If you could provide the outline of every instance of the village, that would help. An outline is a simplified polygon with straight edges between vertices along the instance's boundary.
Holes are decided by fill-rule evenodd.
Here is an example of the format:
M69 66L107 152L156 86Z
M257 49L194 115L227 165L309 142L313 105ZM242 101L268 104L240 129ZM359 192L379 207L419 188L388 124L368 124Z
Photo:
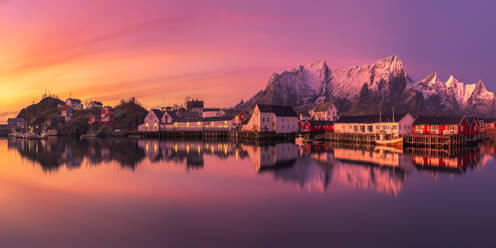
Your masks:
M420 147L436 149L456 149L477 143L493 135L496 131L496 121L462 116L418 116L408 113L393 113L388 114L341 116L334 103L324 101L309 111L295 111L293 107L261 104L256 104L250 111L245 111L228 108L207 108L204 101L196 99L186 99L184 105L177 105L155 109L150 109L142 121L136 125L130 125L124 130L112 128L112 124L116 116L113 107L104 105L98 101L89 101L84 105L80 99L68 98L64 103L57 105L58 115L46 119L38 126L29 126L23 117L9 118L7 128L11 130L10 137L33 139L60 136L56 127L61 123L70 123L78 111L88 110L87 124L90 129L81 137L116 136L173 138L228 139L238 142L261 144L283 141L295 142L300 145L304 143L319 143L330 142L354 145L375 145ZM135 98L129 98L128 103L135 103ZM102 130L112 130L107 133Z

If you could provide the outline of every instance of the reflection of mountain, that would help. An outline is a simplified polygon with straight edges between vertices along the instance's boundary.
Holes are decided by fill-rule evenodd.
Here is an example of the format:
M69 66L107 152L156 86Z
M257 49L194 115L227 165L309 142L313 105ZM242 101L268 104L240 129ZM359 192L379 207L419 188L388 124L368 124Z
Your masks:
M400 191L404 183L406 176L406 170L399 166L400 154L388 153L381 151L370 151L347 149L340 148L328 152L321 152L313 153L309 156L304 156L295 161L291 167L279 168L270 171L276 180L294 183L305 190L323 192L333 185L338 185L351 186L355 188L371 190L392 195L397 195ZM383 164L388 166L379 166Z
M423 150L415 151L407 149L404 155L402 149L382 148L362 148L338 147L334 144L318 145L307 145L300 148L293 144L280 144L269 146L252 146L227 143L212 143L154 140L143 140L115 138L111 139L84 139L8 140L8 148L16 150L22 157L39 164L46 171L53 171L63 166L69 169L78 168L85 164L97 166L103 163L115 162L126 168L134 169L145 159L153 163L184 166L187 170L203 168L210 158L227 161L224 163L234 163L234 159L250 159L257 173L272 176L275 181L293 184L304 190L323 192L334 186L345 186L384 193L390 195L397 195L402 189L406 179L414 170L438 173L463 174L469 169L476 169L493 160L496 149L494 144L480 146L458 155Z

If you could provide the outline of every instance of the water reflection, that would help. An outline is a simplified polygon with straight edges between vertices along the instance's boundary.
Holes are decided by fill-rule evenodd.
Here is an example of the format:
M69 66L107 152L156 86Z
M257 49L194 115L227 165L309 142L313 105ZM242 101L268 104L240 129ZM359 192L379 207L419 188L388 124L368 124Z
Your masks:
M300 148L294 144L280 144L269 146L258 146L242 145L224 142L165 141L161 140L133 139L84 139L8 140L8 149L17 151L22 157L38 164L46 171L56 171L62 167L72 169L81 167L85 160L92 166L115 162L123 168L135 170L144 160L153 164L183 166L187 170L200 170L204 168L206 158L213 157L232 164L238 161L251 161L254 175L268 175L276 182L289 184L310 192L326 192L335 185L382 193L387 195L396 196L401 192L410 174L417 171L430 174L435 180L439 174L462 175L469 171L482 167L492 159L496 151L494 145L487 144L454 154L438 151L432 151L379 147L357 148L332 145L306 145Z

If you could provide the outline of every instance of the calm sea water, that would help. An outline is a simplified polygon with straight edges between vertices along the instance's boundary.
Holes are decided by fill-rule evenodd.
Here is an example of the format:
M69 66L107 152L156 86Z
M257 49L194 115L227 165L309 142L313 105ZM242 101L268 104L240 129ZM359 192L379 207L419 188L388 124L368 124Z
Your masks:
M109 139L25 141L4 140L0 140L0 247L314 247L496 247L496 240L493 229L496 224L496 177L495 145L486 144L456 156L437 154L426 155L415 152L381 148L356 149L330 145L297 147L293 144L260 147L222 143L182 142L128 139Z

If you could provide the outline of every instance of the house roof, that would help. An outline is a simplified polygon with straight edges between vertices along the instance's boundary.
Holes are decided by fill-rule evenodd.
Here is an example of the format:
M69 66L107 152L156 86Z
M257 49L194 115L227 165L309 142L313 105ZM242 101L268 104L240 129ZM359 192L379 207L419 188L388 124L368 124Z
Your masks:
M221 117L208 117L203 119L203 121L207 121L205 122L212 121L230 121L234 119L234 117L232 116L223 116Z
M204 107L203 112L215 112L220 110L220 108L205 108Z
M334 123L333 121L317 120L307 120L305 121L312 125L333 125Z
M175 111L167 111L167 113L166 111L167 115L169 115L172 119L173 120L179 119L179 118Z
M344 116L334 122L336 123L376 123L393 122L393 116L390 114L385 114L381 115L371 115L349 116ZM394 121L397 122L401 120L406 114L395 114L394 117Z
M151 109L151 113L152 112L159 118L157 119L161 119L163 116L164 112L160 111L162 110L155 109Z
M93 101L89 103L100 105L103 105L101 102L97 101Z
M81 100L72 98L68 98L66 101L70 100L71 102L80 103L81 103Z
M297 117L297 115L292 107L288 106L275 105L271 105L257 104L257 105L260 110L260 112L270 113L274 113L276 116L287 117Z
M24 122L24 118L8 118L7 121L10 122Z
M412 125L457 125L461 123L464 116L418 116Z
M187 101L187 103L186 104L188 109L193 108L202 108L204 107L204 103L203 101L195 100L190 100L192 101Z
M323 102L317 106L314 110L316 112L324 112L328 110L333 104L334 103L328 102Z

